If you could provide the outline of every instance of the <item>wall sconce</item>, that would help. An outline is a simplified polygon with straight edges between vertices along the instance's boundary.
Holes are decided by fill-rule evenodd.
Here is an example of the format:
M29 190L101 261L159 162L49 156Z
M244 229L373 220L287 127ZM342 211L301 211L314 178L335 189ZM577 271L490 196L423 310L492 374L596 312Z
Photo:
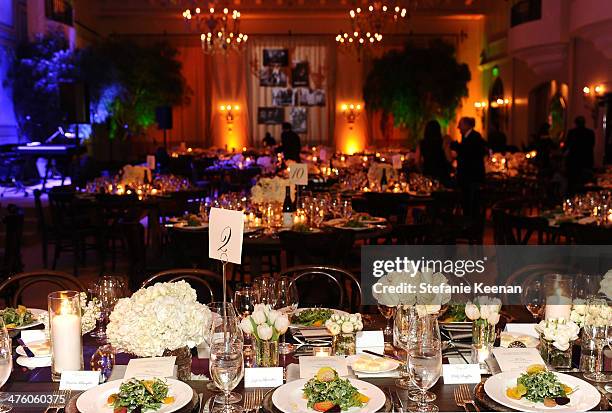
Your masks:
M482 124L482 128L484 129L486 124L486 109L488 105L486 101L478 101L474 103L474 106L477 114L481 119Z
M585 108L589 110L591 114L593 121L593 126L596 130L598 126L599 114L599 109L602 104L605 91L604 85L599 84L594 86L583 86L583 96Z
M361 113L362 105L360 104L356 104L350 103L352 104L342 104L341 107L342 112L346 120L349 125L349 129L353 129L354 124L359 117Z
M225 115L225 118L228 129L228 131L232 131L233 124L235 116L235 112L238 112L240 109L239 105L222 104L219 109L221 113Z

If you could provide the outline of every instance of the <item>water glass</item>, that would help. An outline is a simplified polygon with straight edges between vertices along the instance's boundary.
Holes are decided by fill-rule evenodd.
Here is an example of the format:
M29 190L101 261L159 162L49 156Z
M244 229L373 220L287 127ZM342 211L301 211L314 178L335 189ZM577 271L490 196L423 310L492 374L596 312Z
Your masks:
M244 372L244 363L243 358L242 345L235 343L229 344L222 341L216 341L211 345L210 360L210 376L215 386L223 392L224 398L224 402L220 405L215 406L212 412L219 413L232 413L241 411L241 407L236 407L230 403L230 396L232 391L242 379Z
M12 354L11 339L2 318L0 316L0 389L7 382L11 374L13 362ZM12 410L12 406L2 400L0 403L0 413L6 413ZM7 393L2 393L3 396ZM6 399L5 396L1 399Z

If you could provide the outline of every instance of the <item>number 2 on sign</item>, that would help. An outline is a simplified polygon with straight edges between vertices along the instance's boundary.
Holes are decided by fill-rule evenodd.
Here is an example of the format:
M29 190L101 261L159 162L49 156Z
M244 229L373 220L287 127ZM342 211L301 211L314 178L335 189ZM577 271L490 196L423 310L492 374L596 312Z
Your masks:
M221 244L218 248L217 251L219 251L224 254L227 253L227 245L228 245L230 241L232 236L232 232L231 227L227 226L228 227L225 227L221 233Z

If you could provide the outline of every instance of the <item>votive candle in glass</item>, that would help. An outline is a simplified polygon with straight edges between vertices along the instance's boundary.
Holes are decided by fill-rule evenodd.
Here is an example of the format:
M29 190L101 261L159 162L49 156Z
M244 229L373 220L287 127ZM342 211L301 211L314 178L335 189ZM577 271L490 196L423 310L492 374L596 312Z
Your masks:
M52 380L59 381L61 377L61 373L65 371L76 371L83 370L83 356L81 326L81 317L80 296L78 291L57 291L48 295L48 302L50 335L52 362Z

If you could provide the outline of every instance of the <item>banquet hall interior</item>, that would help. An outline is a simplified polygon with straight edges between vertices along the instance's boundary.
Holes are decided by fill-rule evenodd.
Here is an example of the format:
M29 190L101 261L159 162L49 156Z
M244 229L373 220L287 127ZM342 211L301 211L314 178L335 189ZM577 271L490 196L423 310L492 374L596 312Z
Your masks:
M140 411L218 412L369 411L545 411L549 409L612 410L612 125L612 5L609 0L0 0L0 309L0 412L102 412L86 388L57 387L61 372L99 370L106 386L123 377L119 366L139 357L177 356L170 396L152 407L126 407L119 384L104 408L113 413ZM489 293L462 297L463 275L423 266L414 270L425 284L461 285L444 299L410 292L378 294L377 285L398 283L400 257L430 257L463 261L484 255ZM561 391L537 398L526 381L496 392L511 356L496 349L534 350L545 372L528 368L525 378L553 371ZM296 378L335 383L345 375L367 385L349 403L310 394L295 402L257 387L297 386ZM226 322L227 310L236 315L245 378L218 379L217 361L231 354L227 330L215 331L215 315ZM333 363L334 379L306 373L300 359L348 354L349 374ZM274 386L246 385L248 369L283 366L285 376ZM423 341L437 335L441 367L424 367L428 344L405 336L418 330ZM84 332L72 343L61 319L73 304ZM477 381L451 381L467 371L446 369L461 363L476 367ZM39 404L13 398L19 392L48 394ZM202 336L189 324L207 321L214 320ZM556 330L578 328L562 340L551 332L553 322ZM378 259L397 264L376 275ZM587 321L597 300L600 325ZM216 333L225 338L224 354L217 354ZM153 321L136 313L144 308L158 317ZM249 382L263 381L263 374L251 373ZM188 402L178 403L187 382ZM494 301L480 303L475 297L487 295ZM496 369L484 362L495 354ZM182 371L185 356L192 370ZM360 348L376 348L366 357ZM76 368L68 359L78 353ZM414 274L401 283L416 283Z

